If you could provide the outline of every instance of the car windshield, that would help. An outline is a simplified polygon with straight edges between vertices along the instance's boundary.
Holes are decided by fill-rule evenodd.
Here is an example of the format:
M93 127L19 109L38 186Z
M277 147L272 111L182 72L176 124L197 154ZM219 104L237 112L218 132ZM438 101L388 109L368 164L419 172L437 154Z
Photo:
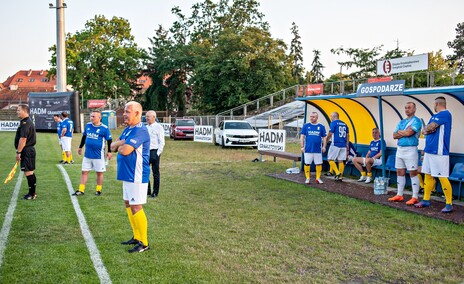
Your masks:
M224 126L224 129L252 129L251 125L247 122L226 122Z
M177 126L195 126L195 122L192 120L177 120L176 123Z

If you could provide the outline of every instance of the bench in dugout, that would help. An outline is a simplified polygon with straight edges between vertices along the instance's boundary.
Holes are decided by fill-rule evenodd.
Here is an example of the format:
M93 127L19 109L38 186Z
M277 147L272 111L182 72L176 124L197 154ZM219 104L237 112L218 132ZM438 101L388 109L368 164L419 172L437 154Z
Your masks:
M259 155L260 155L259 159L262 163L262 157L263 155L272 156L275 163L277 157L293 161L293 167L296 167L296 162L300 162L301 160L301 154L297 154L288 152L277 151L271 150L258 150Z

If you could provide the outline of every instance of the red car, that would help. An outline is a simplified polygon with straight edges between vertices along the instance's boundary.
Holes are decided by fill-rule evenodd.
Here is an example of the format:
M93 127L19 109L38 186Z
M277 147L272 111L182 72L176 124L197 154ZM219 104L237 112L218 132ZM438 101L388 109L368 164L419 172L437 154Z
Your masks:
M176 119L174 123L171 125L170 138L175 140L178 139L189 139L193 140L194 138L194 131L195 123L193 119Z

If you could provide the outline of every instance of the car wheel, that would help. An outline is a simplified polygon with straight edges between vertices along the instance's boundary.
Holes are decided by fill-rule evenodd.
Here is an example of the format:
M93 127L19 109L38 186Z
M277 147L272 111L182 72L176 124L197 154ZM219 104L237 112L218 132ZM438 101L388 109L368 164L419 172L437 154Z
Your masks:
M224 137L222 137L222 148L226 148L225 143Z

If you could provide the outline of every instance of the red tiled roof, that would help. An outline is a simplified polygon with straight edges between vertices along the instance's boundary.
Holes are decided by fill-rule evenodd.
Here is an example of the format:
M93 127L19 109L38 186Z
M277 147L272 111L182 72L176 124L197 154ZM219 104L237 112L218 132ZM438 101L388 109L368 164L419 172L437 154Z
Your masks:
M56 84L56 80L53 76L49 81L47 77L48 71L44 70L21 70L12 76L8 77L8 78L3 84L5 88L12 88L12 85L16 85L17 89L28 88L37 88L46 89L50 91L54 91L54 87Z

